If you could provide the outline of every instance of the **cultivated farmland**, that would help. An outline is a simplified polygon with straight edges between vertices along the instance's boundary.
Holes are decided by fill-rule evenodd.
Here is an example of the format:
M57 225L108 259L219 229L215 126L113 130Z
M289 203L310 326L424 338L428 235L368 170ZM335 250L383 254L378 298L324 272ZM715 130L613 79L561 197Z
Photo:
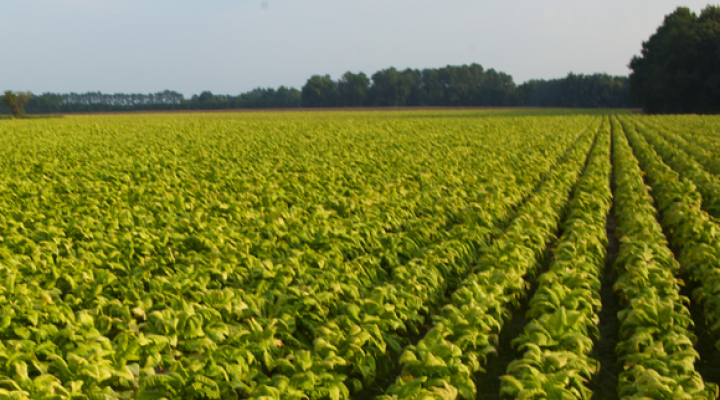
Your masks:
M720 269L720 117L494 111L345 112L75 116L53 119L0 121L0 399L379 399L716 399L720 378Z

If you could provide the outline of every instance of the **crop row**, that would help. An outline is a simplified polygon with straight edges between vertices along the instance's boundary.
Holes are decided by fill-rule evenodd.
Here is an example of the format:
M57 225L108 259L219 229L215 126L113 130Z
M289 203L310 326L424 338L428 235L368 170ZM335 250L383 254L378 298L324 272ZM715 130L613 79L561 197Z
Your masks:
M601 276L605 260L607 239L606 232L606 220L612 201L610 185L610 126L606 121L599 134L585 170L575 189L564 226L564 231L553 251L553 259L548 271L538 277L536 291L530 301L527 316L533 319L525 326L523 333L512 342L513 346L525 354L509 364L506 376L502 377L500 396L511 399L539 399L556 398L589 400L593 393L584 385L598 369L598 362L591 357L594 341L600 337L597 325L599 321Z
M614 166L616 213L618 220L618 232L621 242L615 267L621 272L614 288L619 294L625 308L619 314L620 325L617 352L624 369L619 378L619 393L622 398L641 398L716 399L718 394L716 385L705 383L693 366L699 356L693 347L692 320L686 305L689 300L679 294L680 281L673 275L679 272L680 266L669 248L661 227L656 219L657 213L653 206L653 200L646 189L638 163L619 123L613 121L613 162ZM628 120L623 120L623 127L648 178L660 207L663 223L678 221L678 215L670 216L673 211L668 206L669 196L679 200L677 193L671 194L670 190L692 186L678 182L676 174L664 165ZM681 256L680 265L689 266L688 259ZM673 240L679 232L673 231Z
M136 288L130 287L129 289L120 285L122 292L110 293L115 295L114 301L109 302L101 296L98 300L96 291L101 291L107 297L112 298L107 292L107 287L115 287L119 283L119 279L113 279L113 275L105 273L102 269L85 269L75 270L73 274L69 275L67 270L64 271L51 263L47 266L51 268L51 274L49 278L57 277L61 277L61 285L66 283L62 281L68 281L71 291L65 294L65 299L79 298L83 300L92 301L99 300L100 311L93 312L94 304L90 306L89 314L94 316L97 320L93 327L99 329L101 333L100 337L105 336L113 340L117 338L118 342L116 349L123 351L128 347L125 337L127 333L125 328L129 328L131 332L139 330L152 334L152 340L156 342L149 342L140 336L140 354L130 355L144 361L148 359L155 363L159 362L161 367L164 362L149 354L142 352L143 347L150 347L153 352L152 347L159 348L157 341L167 341L166 338L171 342L177 342L179 337L181 341L184 335L180 332L188 319L192 319L192 315L188 317L187 312L183 313L178 313L174 311L183 309L183 303L201 298L204 305L221 312L222 322L218 324L217 313L210 313L211 310L199 310L205 313L200 320L206 322L200 331L194 333L194 335L207 334L213 335L219 326L220 332L227 330L222 324L226 321L236 319L243 311L251 316L260 308L257 304L257 300L253 302L245 301L248 297L242 298L245 294L245 290L235 292L225 289L220 290L212 288L217 286L217 282L224 282L226 286L230 286L228 280L232 284L232 279L229 280L223 276L227 272L215 270L225 266L220 263L214 262L198 263L194 263L190 260L180 258L184 255L187 255L189 249L169 243L162 243L165 247L174 248L177 255L178 253L178 259L173 261L171 270L166 273L159 271L141 260L139 267L144 267L142 272L144 276L139 276L140 288L136 287L138 282L130 282L129 285L135 284ZM35 333L39 318L42 318L42 314L38 317L37 313L29 312L28 308L33 309L27 300L7 312L6 322L11 323L7 328L6 332L11 332L16 335L8 335L11 339L18 336L24 338L31 334ZM10 277L11 282L28 280L29 276L24 275L17 276L17 271L28 271L28 262L23 262L18 265L18 269L10 270ZM211 242L213 248L211 254L217 256L217 252L227 256L226 246L221 248L218 244L238 239L229 234L229 237ZM63 380L73 376L78 376L82 377L82 371L77 373L61 375L55 374ZM213 227L219 231L223 231L223 228L231 228L233 224L217 224ZM78 308L83 309L84 304L76 302L65 302L72 308ZM264 327L258 323L253 323L250 328L257 331L263 331ZM200 229L203 223L210 226L209 221L205 221L199 220L197 224L196 228ZM185 242L199 239L194 235L188 235L184 240ZM153 235L147 232L141 232L140 239L143 239ZM105 234L106 238L113 235L113 230L106 232L99 232L96 234ZM99 282L92 282L93 274L98 274L101 279ZM327 235L334 244L339 244L337 238L331 235ZM249 210L261 215L263 211L268 212L260 208ZM71 310L66 310L67 319L71 319L73 316ZM262 356L262 343L259 343L257 354ZM93 294L83 295L87 288L93 289ZM440 204L426 199L428 203L433 204L437 210ZM120 386L121 382L115 383L106 378L105 381L113 385ZM302 274L302 265L297 265L298 269L295 273ZM18 250L11 245L13 245L12 241L8 240L10 250ZM117 363L121 369L124 361L122 357ZM129 324L123 326L123 319L130 319ZM262 228L251 224L247 224L252 228L260 230ZM12 283L8 285L12 295L14 285ZM267 261L261 266L270 265L274 265L271 261ZM498 168L490 168L503 176L501 172ZM56 258L62 259L63 255L56 252ZM147 248L141 248L139 252L147 253ZM233 222L241 222L246 223L246 220L237 219ZM133 209L134 214L141 214L138 209ZM285 217L285 220L290 220L285 213L280 218ZM6 235L7 238L14 240L13 235ZM142 324L147 319L149 318L150 324ZM182 264L195 264L192 268ZM421 192L423 191L409 187L413 191ZM122 305L129 300L132 305ZM45 333L40 337L52 335L50 333ZM73 285L73 283L79 281L81 285ZM138 300L140 304L132 304L132 302ZM278 248L282 248L279 243L275 242ZM60 290L67 291L64 287L60 286ZM100 366L104 368L114 372L106 366ZM142 290L149 293L143 296ZM167 306L162 307L163 304L171 306L169 310ZM75 243L73 244L82 246L83 243ZM23 325L30 327L22 330ZM45 254L49 258L53 253ZM215 290L205 291L209 287ZM356 220L354 225L361 225ZM129 248L134 247L131 241ZM237 269L230 273L238 273ZM26 323L26 319L30 321L30 325ZM41 294L32 293L37 297ZM148 277L143 283L143 277ZM148 285L150 290L144 290ZM136 319L140 324L134 323ZM372 200L372 195L367 198ZM122 272L116 274L122 276ZM89 284L83 284L89 280ZM59 339L57 343L63 343ZM154 186L148 185L149 189ZM156 246L158 247L162 250L162 246ZM105 242L100 244L108 245ZM211 260L200 260L203 261L213 261ZM139 172L144 171L139 168ZM96 283L95 287L91 283ZM173 346L177 349L177 344ZM234 211L230 208L229 212ZM36 240L41 238L32 238ZM293 264L288 267L294 267ZM85 387L89 386L87 382ZM383 229L382 225L379 229ZM32 270L28 272L36 272ZM46 310L51 312L54 310ZM10 322L13 318L14 322ZM302 231L297 232L302 234ZM47 276L41 278L48 278ZM91 381L90 384L95 383ZM234 242L233 245L237 246Z
M382 285L365 289L360 281L354 284L360 288L357 297L339 296L324 300L328 311L317 309L294 311L298 319L312 319L311 329L305 332L295 330L312 340L312 346L291 346L284 340L284 356L277 358L277 366L266 380L254 376L252 383L258 385L250 392L252 396L269 396L281 398L323 398L333 391L345 398L352 391L358 391L375 381L376 377L394 370L393 354L399 351L409 332L417 331L432 307L443 302L445 292L477 256L478 251L487 244L499 224L509 216L520 196L509 196L501 191L495 194L486 193L486 198L465 212L462 223L449 228L448 239L422 250L405 265L393 269L390 280ZM329 290L352 274L345 271L321 279L313 275L311 283L325 285ZM526 177L540 176L547 163L541 162L517 175L530 182Z
M701 164L683 150L673 145L666 140L652 129L640 124L636 124L637 132L643 135L646 140L653 146L658 155L662 156L662 161L679 173L681 179L687 179L693 182L702 197L702 208L715 218L720 217L720 179L716 176L706 171Z
M379 373L392 368L390 352L400 350L409 333L417 332L435 306L443 304L445 294L540 178L587 120L578 120L551 134L508 133L506 125L489 135L430 133L420 143L414 132L392 136L323 133L306 138L308 126L300 126L293 140L227 135L236 126L206 123L196 132L165 128L163 120L139 126L120 125L112 132L67 133L27 131L16 137L3 131L7 143L2 189L1 304L3 312L0 335L4 342L2 375L18 377L0 388L34 398L81 393L97 396L206 397L230 394L261 397L335 397L371 384ZM492 149L500 143L517 151ZM287 157L298 150L303 158Z
M315 343L328 343L326 347L315 346L311 355L315 360L316 369L310 372L314 374L328 371L323 363L329 351L343 362L333 366L333 372L347 388L340 387L345 395L352 388L357 390L373 382L377 375L385 375L394 371L393 352L398 352L408 332L414 332L422 324L431 307L442 304L445 293L476 259L479 252L493 236L498 224L487 225L497 218L491 214L509 216L512 209L512 198L489 197L467 213L464 224L456 226L450 233L450 240L427 249L416 258L410 261L406 268L396 268L393 272L392 280L386 284L361 294L357 299L341 299L338 312L316 327L311 333ZM279 397L301 396L300 392L290 393L292 385L281 385L286 376L305 375L308 371L292 365L276 372L271 382L264 387ZM301 391L312 398L323 396L322 382L318 380L314 387L306 386ZM529 169L523 172L537 175L540 169ZM287 359L292 360L297 356L291 352ZM284 392L274 392L280 386Z
M657 202L664 230L668 232L670 241L681 265L685 268L690 277L697 282L699 287L693 292L693 298L703 305L705 321L709 329L720 339L720 293L716 289L720 284L720 247L715 232L720 231L720 227L713 218L701 209L702 198L690 180L681 180L679 174L666 165L648 143L636 131L632 120L622 120L623 126L648 178L648 182L653 190L654 197Z
M712 146L708 146L708 141L694 131L681 125L673 127L676 128L671 132L667 127L658 125L658 121L649 118L642 121L654 129L675 147L684 151L691 156L709 172L720 177L720 161L714 156L714 152ZM691 136L686 132L693 132ZM689 140L693 140L692 144Z
M128 135L120 136L116 155L106 153L103 149L116 141L83 136L87 143L63 145L69 155L58 159L54 142L44 148L29 147L39 141L25 138L19 143L11 143L6 168L16 174L7 177L2 196L30 209L65 209L69 222L59 215L10 214L0 230L14 252L32 256L34 250L25 234L67 242L55 249L60 258L73 258L65 248L68 244L98 255L96 262L109 264L114 275L121 277L148 274L158 277L172 274L173 264L200 264L210 267L214 280L235 286L264 288L263 274L291 273L275 266L289 259L311 265L325 258L351 264L351 269L382 263L393 265L412 251L419 227L445 227L467 203L482 198L482 190L484 182L462 171L466 168L486 169L511 180L513 173L499 162L514 152L472 141L472 148L484 156L468 156L469 146L427 146L421 156L412 146L396 149L403 144L403 136L386 145L375 165L325 138L313 138L312 144L295 137L293 142L305 152L304 158L282 157L289 142L262 140L263 150L250 139L231 145L219 136L204 131L209 142L229 148L227 153L188 142L192 135L177 136L178 146L163 149L161 134L150 134L145 142ZM419 170L410 163L398 163L403 158L426 166L454 151L469 162ZM518 143L493 133L484 136L490 142L500 141L512 148ZM372 149L371 139L360 137L358 141ZM353 168L330 168L353 161ZM111 137L118 133L107 130L100 132ZM386 250L398 248L399 258ZM85 168L83 162L92 161L94 168ZM118 235L140 231L144 235ZM128 144L140 147L133 153ZM132 128L121 124L123 132ZM384 279L370 275L366 279ZM137 155L149 157L138 161Z
M693 151L698 150L702 150L712 158L712 154L716 154L720 149L720 124L717 118L708 116L688 115L670 116L641 118L645 124L650 124L655 128L667 132L672 132L673 135L681 138L697 147ZM713 173L720 171L718 162L715 161L705 168L712 167L708 170Z
M481 370L489 354L495 353L498 335L504 324L523 299L535 275L545 259L547 246L553 239L571 191L583 168L597 131L597 126L591 133L584 135L569 153L565 161L552 170L536 193L519 209L516 216L502 235L485 249L476 264L470 266L469 273L452 295L451 300L433 319L434 325L417 344L406 347L400 358L402 373L380 398L387 399L454 398L473 399L476 393L473 374Z

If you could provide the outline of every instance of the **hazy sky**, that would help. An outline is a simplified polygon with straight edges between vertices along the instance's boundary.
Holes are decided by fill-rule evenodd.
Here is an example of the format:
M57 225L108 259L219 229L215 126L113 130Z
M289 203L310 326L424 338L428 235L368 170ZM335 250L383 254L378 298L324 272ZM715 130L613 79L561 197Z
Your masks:
M301 86L311 74L329 74L335 79L347 70L371 73L383 68L421 68L474 63L511 74L518 84L528 79L562 77L569 72L627 74L627 63L667 15L681 4L699 12L709 1L679 0L514 0L510 1L462 0L21 0L0 0L0 34L3 51L0 64L0 89L63 92L152 92L169 89L189 95L208 89L217 94L236 94L258 87Z

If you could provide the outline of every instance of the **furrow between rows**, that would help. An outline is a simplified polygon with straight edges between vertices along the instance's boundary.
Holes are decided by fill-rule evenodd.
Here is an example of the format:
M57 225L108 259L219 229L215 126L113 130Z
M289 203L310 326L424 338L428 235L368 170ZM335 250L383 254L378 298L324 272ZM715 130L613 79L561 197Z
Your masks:
M651 197L642 178L644 170L658 202L663 223L671 218L668 213L669 187L677 188L683 185L676 179L677 175L662 163L650 147L636 131L630 121L622 119L622 127L613 120L615 177L617 190L615 194L619 233L621 240L616 266L621 272L615 287L625 307L619 315L620 327L617 353L624 370L619 376L619 393L621 398L682 399L716 399L718 394L716 385L704 382L694 366L699 355L695 350L691 314L686 306L688 299L680 295L680 281L676 278L682 265L687 267L687 259L680 258L680 264L676 261L664 235Z
M502 377L501 397L509 399L542 399L546 398L581 399L590 399L592 393L587 384L599 368L599 362L592 356L594 341L599 339L598 314L602 306L600 295L607 243L606 223L612 200L610 185L610 128L608 122L604 121L584 172L575 188L574 195L569 204L569 213L564 225L564 232L553 251L554 258L548 271L539 276L536 291L531 300L527 316L533 319L526 325L523 333L513 341L513 346L524 354L508 366L506 376Z
M453 295L451 301L433 319L435 324L418 343L407 347L400 358L403 369L401 374L380 399L406 399L436 396L442 397L470 399L475 397L476 389L472 374L481 370L488 355L495 352L498 335L504 324L526 294L528 287L544 258L548 243L553 240L568 199L578 177L581 173L597 134L594 130L592 135L584 136L565 161L553 170L538 191L520 210L505 232L487 248Z

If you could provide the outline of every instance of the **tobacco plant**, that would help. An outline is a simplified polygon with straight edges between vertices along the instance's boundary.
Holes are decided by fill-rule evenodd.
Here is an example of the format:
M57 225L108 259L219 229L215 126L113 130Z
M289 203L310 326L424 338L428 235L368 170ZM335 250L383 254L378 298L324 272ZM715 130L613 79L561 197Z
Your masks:
M607 240L606 235L606 220L612 201L610 186L610 140L609 123L604 121L582 177L578 181L568 208L568 215L563 225L564 231L553 251L553 260L547 272L539 276L535 293L530 300L527 315L532 320L526 325L523 333L511 342L518 351L524 351L522 357L508 364L507 375L502 377L500 396L510 399L537 399L556 398L589 400L593 394L585 385L598 370L599 364L592 356L593 342L600 337L597 325L599 321L601 276L604 265Z
M516 216L502 235L483 251L483 255L452 296L452 300L433 319L434 325L417 344L406 347L400 359L403 366L401 374L381 399L463 398L472 399L477 394L472 374L481 371L489 355L496 352L498 335L505 322L520 303L544 259L548 243L553 240L569 195L582 169L597 132L597 123L570 150L563 162L550 172L538 190L518 211Z
M621 398L688 399L715 399L718 395L717 385L704 382L693 366L699 356L692 346L696 338L691 331L693 323L686 305L689 300L679 294L680 282L675 276L681 268L669 248L661 227L656 218L658 213L653 206L653 201L643 181L641 171L620 125L613 120L613 152L615 197L620 245L615 266L621 273L614 287L625 308L617 315L620 321L619 340L616 350L624 370L619 377L619 393ZM649 162L649 147L640 147L640 136L624 123L625 128L652 183L656 183L654 170Z

